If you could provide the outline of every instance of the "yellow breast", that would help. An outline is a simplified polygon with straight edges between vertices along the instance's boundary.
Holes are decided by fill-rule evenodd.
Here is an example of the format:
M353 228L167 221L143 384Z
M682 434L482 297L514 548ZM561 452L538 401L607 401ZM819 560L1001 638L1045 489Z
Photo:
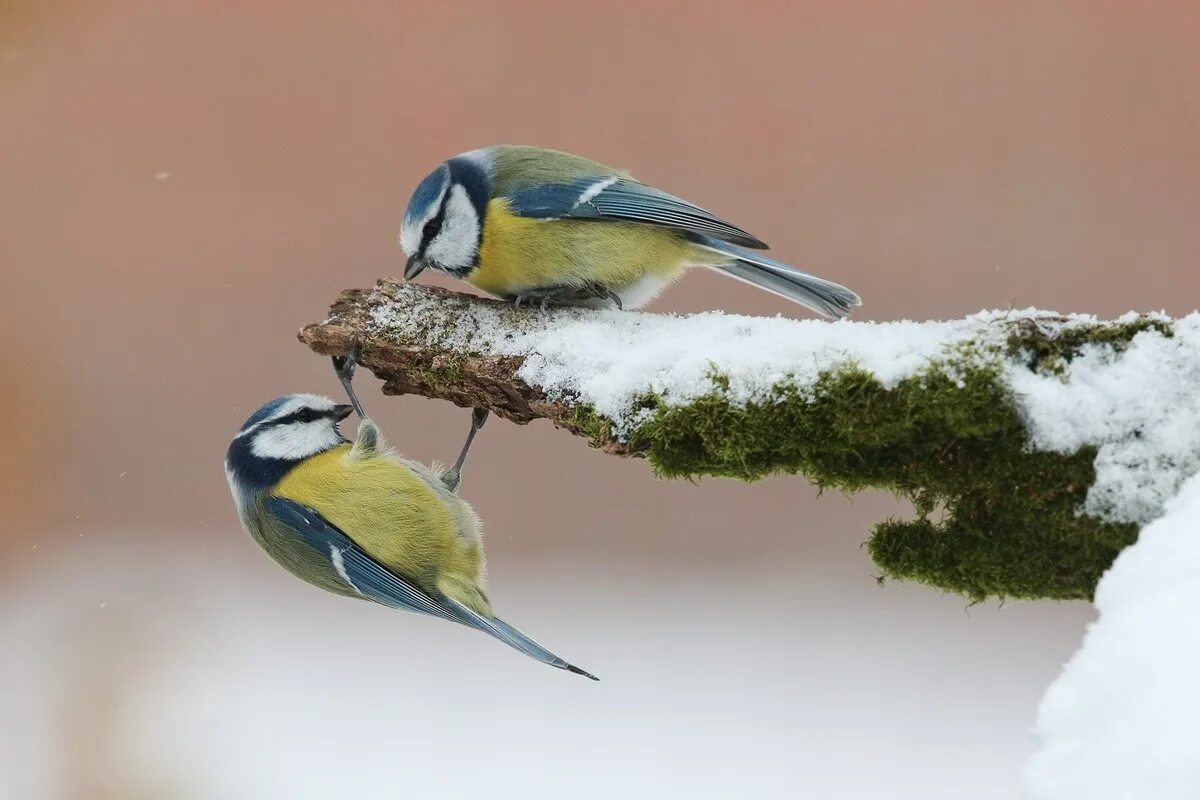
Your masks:
M489 203L484 225L478 267L465 279L471 284L492 294L507 296L531 289L578 285L591 281L619 291L649 276L659 276L665 281L676 277L686 264L704 263L704 255L678 232L666 227L614 221L548 220L520 217L510 213L507 200L498 197Z
M350 459L348 443L297 463L277 485L271 494L311 507L362 547L368 554L392 570L426 588L443 586L445 580L475 586L481 578L482 554L477 544L463 543L456 535L451 510L423 480L399 461L384 454Z

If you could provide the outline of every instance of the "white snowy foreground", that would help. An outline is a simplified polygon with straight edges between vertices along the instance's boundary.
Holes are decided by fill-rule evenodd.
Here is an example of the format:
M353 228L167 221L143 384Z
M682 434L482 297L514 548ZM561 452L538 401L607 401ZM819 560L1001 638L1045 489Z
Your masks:
M1200 478L1190 479L1162 517L1141 531L1137 544L1124 550L1099 585L1095 600L1100 617L1087 632L1083 645L1045 695L1038 714L1037 732L1044 743L1027 768L1026 780L1031 795L1037 799L1084 798L1091 800L1182 800L1200 797L1200 552Z
M547 668L460 626L326 594L299 582L273 564L239 531L232 511L217 527L136 537L98 530L49 543L26 556L20 581L0 586L0 795L3 800L340 800L344 798L476 798L480 800L610 800L614 798L846 798L1011 800L1019 791L1020 765L1029 752L1028 712L1086 616L1082 604L965 607L962 599L903 584L876 587L853 539L838 529L815 535L819 558L796 547L787 557L661 569L626 561L538 560L496 557L491 596L515 620L599 673L600 684Z

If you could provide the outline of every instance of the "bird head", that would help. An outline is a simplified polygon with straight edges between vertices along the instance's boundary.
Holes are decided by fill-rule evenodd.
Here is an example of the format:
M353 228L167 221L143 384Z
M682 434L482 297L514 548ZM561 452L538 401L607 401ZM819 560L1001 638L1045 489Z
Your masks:
M336 404L329 398L311 394L293 394L277 398L264 405L248 418L230 444L225 464L228 477L237 494L238 489L260 491L273 485L298 462L346 442L337 425L351 414L352 406Z
M408 257L404 278L409 281L428 267L462 278L477 265L488 199L488 163L483 154L478 151L445 161L418 185L409 202L400 233L400 245Z

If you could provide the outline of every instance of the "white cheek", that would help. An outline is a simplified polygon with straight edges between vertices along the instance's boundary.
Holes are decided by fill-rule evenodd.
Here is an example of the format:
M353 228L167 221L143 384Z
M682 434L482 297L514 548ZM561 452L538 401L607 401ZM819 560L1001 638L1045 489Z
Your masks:
M463 186L456 184L451 188L441 231L427 248L427 257L440 266L455 268L464 268L473 265L479 241L480 225L475 209Z
M293 460L304 458L337 445L341 440L333 426L326 420L319 420L308 423L295 423L267 429L260 432L252 441L252 452L256 457L268 459Z

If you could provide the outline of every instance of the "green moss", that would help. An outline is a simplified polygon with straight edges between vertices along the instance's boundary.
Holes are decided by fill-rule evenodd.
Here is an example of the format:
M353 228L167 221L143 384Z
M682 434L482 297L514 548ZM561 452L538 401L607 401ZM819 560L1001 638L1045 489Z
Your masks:
M613 439L613 426L611 421L607 418L598 414L587 405L577 405L572 407L567 417L557 423L588 439L591 446L595 448L600 447Z
M449 351L434 357L432 362L412 367L412 374L416 384L422 386L422 391L441 396L451 395L457 387L462 385L463 377L463 366L468 357Z
M1061 374L1065 366L1087 345L1110 345L1119 351L1123 350L1136 335L1146 331L1155 331L1169 337L1174 334L1170 321L1145 317L1129 321L1073 325L1050 334L1031 320L1021 324L1008 338L1007 349L1010 355L1023 358L1029 368Z
M801 392L788 383L777 386L769 400L737 406L726 397L728 382L714 380L713 392L686 405L670 407L656 398L652 418L636 428L627 445L645 454L659 474L667 477L724 476L751 481L773 472L802 473L819 486L852 492L867 488L887 489L914 502L915 520L890 519L874 527L867 550L885 576L916 580L978 600L991 596L1031 598L1090 598L1097 580L1122 547L1137 538L1134 526L1110 524L1077 512L1094 477L1092 451L1084 450L1069 456L1028 451L1026 431L995 369L987 366L953 369L935 364L925 372L886 389L869 373L852 366L823 376L812 390Z
M1003 353L961 352L888 389L869 373L851 365L822 376L813 388L802 391L785 381L765 400L737 406L728 399L730 380L714 371L710 393L682 406L670 406L656 396L641 399L653 415L628 437L628 448L645 454L659 475L667 477L723 476L752 481L774 472L802 473L817 485L852 492L867 488L885 489L913 502L914 519L890 519L874 526L867 549L885 577L912 579L980 601L990 596L1028 598L1091 598L1098 580L1122 548L1136 540L1136 525L1109 523L1079 512L1094 477L1095 450L1086 448L1069 455L1032 451L1018 411L999 375L998 355L1021 356L1031 369L1059 373L1087 345L1107 345L1119 350L1146 330L1172 336L1170 322L1144 318L1128 322L1080 325L1049 332L1030 323L1011 335ZM602 436L610 430L594 419L588 423Z
M461 384L463 376L463 367L466 357L454 352L448 352L444 355L439 355L433 363L427 367L417 370L416 374L423 385L437 392L440 387L452 387Z

